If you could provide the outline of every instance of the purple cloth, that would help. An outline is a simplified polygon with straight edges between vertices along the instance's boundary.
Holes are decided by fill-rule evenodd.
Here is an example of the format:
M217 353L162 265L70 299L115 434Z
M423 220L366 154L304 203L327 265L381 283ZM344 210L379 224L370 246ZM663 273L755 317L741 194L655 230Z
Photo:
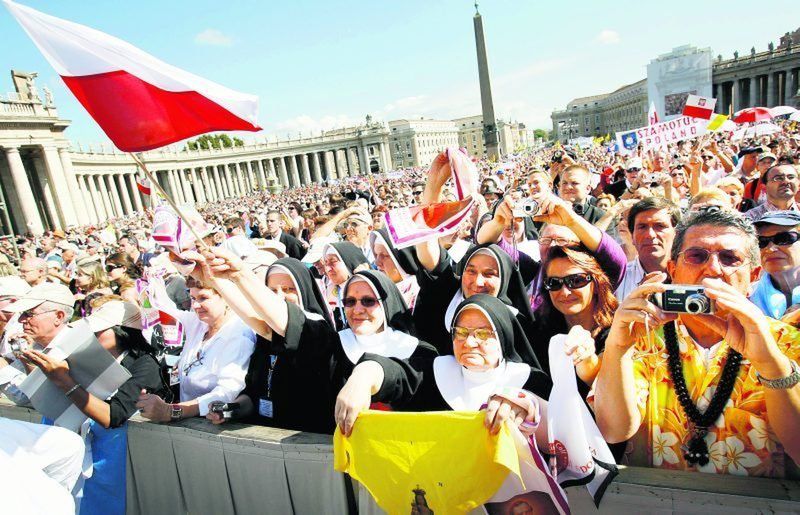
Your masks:
M603 231L597 250L593 254L599 265L609 279L611 283L612 290L616 290L623 280L626 268L627 260L623 248L610 236ZM544 290L542 285L544 273L544 266L542 266L539 271L536 278L532 283L531 300L531 308L534 312L542 305L542 297Z

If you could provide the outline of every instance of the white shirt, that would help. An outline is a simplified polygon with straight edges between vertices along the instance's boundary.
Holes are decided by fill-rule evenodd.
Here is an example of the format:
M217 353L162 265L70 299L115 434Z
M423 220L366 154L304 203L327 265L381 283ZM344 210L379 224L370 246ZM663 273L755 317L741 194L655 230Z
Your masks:
M621 302L629 295L632 290L639 286L646 274L638 258L637 258L627 263L625 273L622 281L615 292L617 299Z
M186 333L186 341L177 364L180 384L180 401L184 402L197 399L200 417L208 413L209 404L215 401L232 402L245 387L245 379L256 338L255 333L234 315L210 340L202 341L208 328L193 311L181 312L180 319Z

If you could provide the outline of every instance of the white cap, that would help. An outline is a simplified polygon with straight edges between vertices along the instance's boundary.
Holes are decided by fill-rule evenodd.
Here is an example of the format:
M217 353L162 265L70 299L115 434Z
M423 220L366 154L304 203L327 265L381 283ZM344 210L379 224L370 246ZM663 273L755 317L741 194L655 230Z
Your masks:
M634 157L626 161L625 165L626 169L638 168L641 169L643 168L643 163L641 158L639 157Z
M140 309L135 304L128 302L116 300L112 300L95 309L85 320L93 332L97 333L116 326L122 326L142 330Z
M17 276L8 276L4 277L0 277L0 297L14 297L19 298L25 295L31 291L30 285L23 279Z
M72 293L68 287L60 284L45 282L34 287L17 301L4 308L4 311L17 313L29 310L34 308L45 302L52 302L71 307L73 306L75 301Z

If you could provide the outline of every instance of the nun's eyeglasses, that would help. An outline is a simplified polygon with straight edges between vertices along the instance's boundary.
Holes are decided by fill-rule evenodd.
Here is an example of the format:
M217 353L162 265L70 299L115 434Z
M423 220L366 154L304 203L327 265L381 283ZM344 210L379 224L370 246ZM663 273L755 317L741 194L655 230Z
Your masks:
M582 288L589 284L592 280L591 274L584 273L582 274L573 274L563 277L550 277L546 279L543 284L546 291L557 291L566 285L568 289L573 290Z
M495 331L488 328L473 328L475 329L459 326L454 326L451 332L452 338L456 340L466 340L471 334L480 342L485 342L495 336Z
M345 297L342 302L345 308L353 308L359 301L364 308L371 308L375 306L378 302L377 298L373 297L364 297L359 299L352 297Z

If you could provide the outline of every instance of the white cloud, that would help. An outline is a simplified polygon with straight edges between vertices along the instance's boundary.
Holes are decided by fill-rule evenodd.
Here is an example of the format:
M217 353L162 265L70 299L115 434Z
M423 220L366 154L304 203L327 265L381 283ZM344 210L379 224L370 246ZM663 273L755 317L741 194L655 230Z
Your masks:
M610 29L604 29L599 33L595 39L599 43L608 45L612 44L616 44L620 42L621 38L618 32Z
M197 34L194 39L194 42L199 45L212 46L229 47L233 45L233 40L218 29L208 28Z
M363 123L363 119L355 119L345 114L329 115L325 115L319 118L316 118L305 114L275 123L276 131L281 138L285 136L285 133L289 133L292 137L296 137L299 132L306 136L312 133L317 135L320 131L346 127L351 127Z

